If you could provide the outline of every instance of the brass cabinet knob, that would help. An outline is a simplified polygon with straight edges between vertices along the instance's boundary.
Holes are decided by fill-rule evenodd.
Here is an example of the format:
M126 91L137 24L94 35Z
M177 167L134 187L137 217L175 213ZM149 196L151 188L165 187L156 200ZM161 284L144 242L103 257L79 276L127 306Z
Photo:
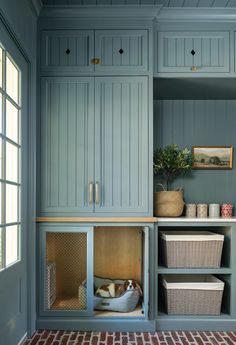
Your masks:
M94 58L91 60L92 64L95 64L96 65L100 63L100 59L98 58Z
M192 66L191 69L192 72L197 72L198 70L197 66Z

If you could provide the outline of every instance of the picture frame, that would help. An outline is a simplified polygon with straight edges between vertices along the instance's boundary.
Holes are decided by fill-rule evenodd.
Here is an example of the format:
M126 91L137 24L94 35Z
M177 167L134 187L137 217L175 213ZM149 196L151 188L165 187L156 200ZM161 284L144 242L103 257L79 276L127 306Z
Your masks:
M198 169L221 170L229 170L233 168L233 149L232 145L228 146L193 146L192 149L193 160L193 164L192 168L194 169Z

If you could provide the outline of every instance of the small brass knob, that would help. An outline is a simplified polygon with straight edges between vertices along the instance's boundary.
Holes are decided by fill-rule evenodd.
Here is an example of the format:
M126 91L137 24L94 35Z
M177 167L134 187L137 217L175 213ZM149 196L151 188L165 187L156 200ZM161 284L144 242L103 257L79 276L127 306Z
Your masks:
M96 65L100 63L100 59L98 58L93 58L91 62L93 62L91 63Z
M193 72L199 71L198 70L197 66L192 66L191 69L192 73Z

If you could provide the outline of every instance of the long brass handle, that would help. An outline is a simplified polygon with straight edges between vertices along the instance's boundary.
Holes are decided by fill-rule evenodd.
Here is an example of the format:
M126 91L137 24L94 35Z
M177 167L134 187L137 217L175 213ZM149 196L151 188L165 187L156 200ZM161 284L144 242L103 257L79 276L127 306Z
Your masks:
M96 181L95 186L95 203L98 204L100 203L100 193L99 182Z
M93 202L93 182L89 182L88 187L89 187L88 190L88 198L89 204L92 204Z

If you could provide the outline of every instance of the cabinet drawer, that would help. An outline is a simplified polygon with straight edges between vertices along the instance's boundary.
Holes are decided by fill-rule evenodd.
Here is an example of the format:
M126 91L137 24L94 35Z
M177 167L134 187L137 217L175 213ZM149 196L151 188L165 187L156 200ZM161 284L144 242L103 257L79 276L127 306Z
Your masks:
M44 31L42 34L41 59L41 67L42 71L48 71L63 72L61 71L89 72L94 70L94 66L91 62L94 55L94 35L93 30L56 30L52 31Z
M157 56L158 72L191 73L216 73L229 72L229 32L158 32L158 51Z
M148 49L147 30L95 30L95 57L99 59L99 63L95 65L95 71L105 71L120 72L143 71L147 71L148 67L147 60Z

